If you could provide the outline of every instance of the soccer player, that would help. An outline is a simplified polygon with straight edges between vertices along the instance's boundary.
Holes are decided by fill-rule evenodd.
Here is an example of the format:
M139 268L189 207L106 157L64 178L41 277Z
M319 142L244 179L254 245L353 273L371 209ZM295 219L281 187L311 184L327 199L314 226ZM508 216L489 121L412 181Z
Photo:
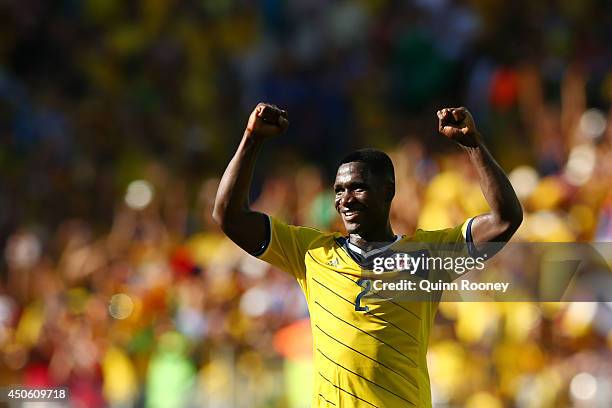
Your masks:
M478 172L483 192L492 212L474 217L455 227L438 231L417 231L413 236L403 237L394 235L389 220L390 205L395 193L394 170L390 158L383 152L371 149L359 150L348 155L340 163L334 184L335 204L348 233L347 238L338 233L326 233L308 227L288 225L271 216L252 211L249 207L248 196L253 170L258 153L266 139L281 134L289 125L287 113L273 105L259 103L251 114L240 145L222 177L217 194L213 216L230 239L247 252L295 276L304 293L309 307L313 335L314 383L312 407L431 407L430 383L426 362L428 340L437 307L437 301L403 302L391 300L363 305L359 295L363 292L364 267L373 256L400 242L422 242L478 245L487 242L507 242L522 222L521 206L506 176L483 144L470 113L464 107L438 110L439 132L464 148Z

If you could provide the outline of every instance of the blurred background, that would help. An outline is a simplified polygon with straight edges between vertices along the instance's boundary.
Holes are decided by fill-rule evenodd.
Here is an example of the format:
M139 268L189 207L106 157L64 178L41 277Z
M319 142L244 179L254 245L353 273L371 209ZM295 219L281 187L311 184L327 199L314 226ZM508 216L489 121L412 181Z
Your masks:
M252 198L257 208L290 222L331 230L341 228L333 208L330 185L337 161L351 149L368 146L385 149L393 157L398 181L392 216L395 233L448 227L487 210L474 170L461 150L437 134L436 110L446 106L468 106L489 148L508 173L526 211L516 241L603 242L612 240L612 49L612 7L607 0L488 0L338 1L325 0L73 1L19 0L0 4L0 385L68 386L74 407L308 407L310 402L311 342L306 305L298 285L285 274L239 251L211 222L211 209L219 178L237 145L250 112L259 100L274 103L289 111L290 131L266 145L257 167ZM428 353L435 407L612 407L612 305L608 303L442 303Z

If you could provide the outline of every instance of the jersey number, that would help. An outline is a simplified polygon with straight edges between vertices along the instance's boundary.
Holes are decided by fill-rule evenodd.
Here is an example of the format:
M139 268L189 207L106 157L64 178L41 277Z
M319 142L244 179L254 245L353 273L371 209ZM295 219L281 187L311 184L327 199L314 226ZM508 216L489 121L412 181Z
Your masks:
M368 312L369 310L368 306L361 306L361 298L369 292L370 292L372 288L372 284L371 280L363 279L361 279L355 283L363 289L357 296L355 300L355 310L358 311Z

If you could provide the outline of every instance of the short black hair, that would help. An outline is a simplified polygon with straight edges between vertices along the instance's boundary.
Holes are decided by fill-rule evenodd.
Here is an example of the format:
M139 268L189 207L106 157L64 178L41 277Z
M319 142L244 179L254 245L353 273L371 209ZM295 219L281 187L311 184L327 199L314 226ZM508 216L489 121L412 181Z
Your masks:
M364 148L352 152L346 155L339 163L338 167L344 164L354 162L360 162L365 163L374 175L383 179L387 179L391 184L395 185L394 167L390 157L385 153L377 149L369 148Z

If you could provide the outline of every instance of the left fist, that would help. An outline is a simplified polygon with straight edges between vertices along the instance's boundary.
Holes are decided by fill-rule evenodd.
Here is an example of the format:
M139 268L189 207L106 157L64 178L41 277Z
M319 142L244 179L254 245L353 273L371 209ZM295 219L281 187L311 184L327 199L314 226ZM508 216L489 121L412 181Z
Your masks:
M477 147L479 143L479 135L472 116L468 110L463 107L457 108L445 108L436 112L439 120L439 132L450 139L465 147Z

